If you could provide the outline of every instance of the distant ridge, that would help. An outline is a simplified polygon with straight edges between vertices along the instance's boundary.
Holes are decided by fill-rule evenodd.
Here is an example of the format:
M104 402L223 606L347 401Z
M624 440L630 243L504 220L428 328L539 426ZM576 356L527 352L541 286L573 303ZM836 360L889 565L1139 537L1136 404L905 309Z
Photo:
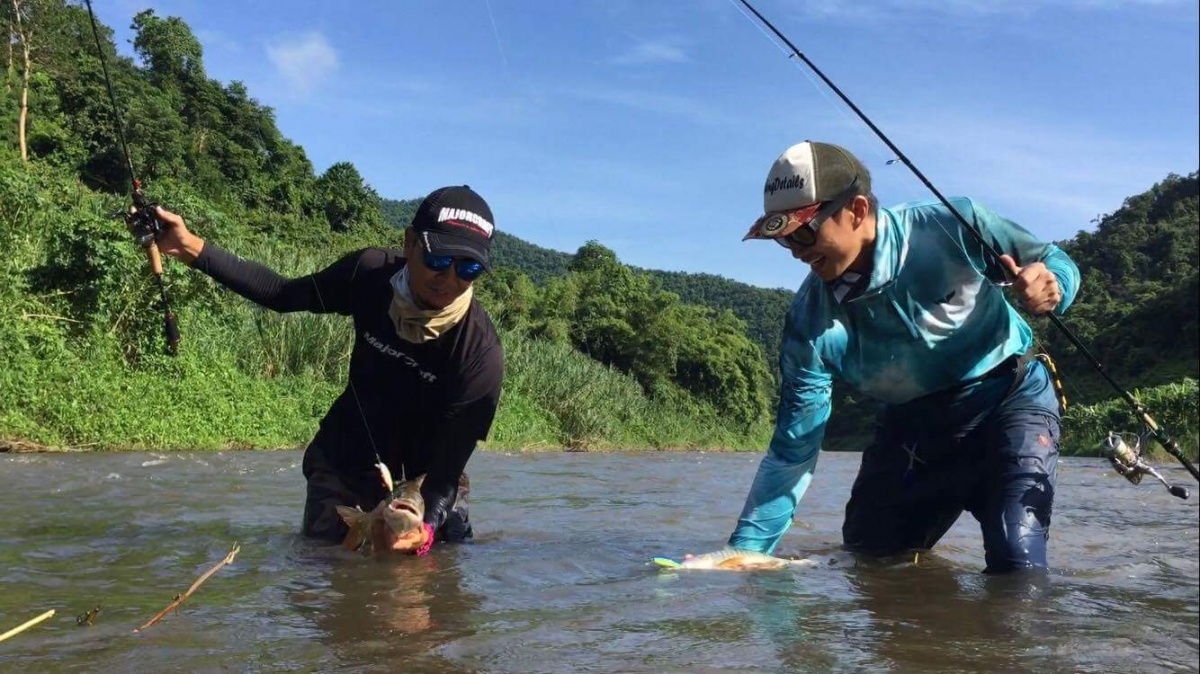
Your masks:
M650 274L660 283L663 289L678 295L683 302L731 311L747 324L747 335L762 348L767 360L773 364L778 348L783 318L795 291L762 288L712 274L656 270L632 267ZM552 278L565 275L573 254L542 247L498 230L494 245L492 262L496 267L517 269L539 286ZM407 227L420 199L401 200L383 199L384 221L398 227Z

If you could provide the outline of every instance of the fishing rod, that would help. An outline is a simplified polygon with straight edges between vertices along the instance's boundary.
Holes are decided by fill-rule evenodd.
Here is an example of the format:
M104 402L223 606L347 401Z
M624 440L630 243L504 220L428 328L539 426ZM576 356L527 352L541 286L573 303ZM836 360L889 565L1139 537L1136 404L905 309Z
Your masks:
M954 216L964 228L998 264L1001 253L974 227L964 217L913 163L871 120L861 109L778 29L746 0L737 0L743 5L827 85L875 134L897 157L887 163L902 162ZM1193 463L1184 456L1177 441L1151 417L1144 405L1110 375L1102 364L1060 318L1052 313L1045 314L1051 323L1070 341L1107 383L1113 387L1129 404L1134 415L1161 446L1181 463L1195 479L1200 480L1200 472ZM1127 448L1129 452L1109 451L1108 455L1114 466L1121 465L1124 469L1118 468L1118 472L1135 484L1139 483L1146 464L1140 460L1140 449ZM1168 486L1173 495L1186 499L1189 495L1185 488ZM1137 475L1136 481L1130 475Z
M91 1L85 0L107 90L114 113L116 131L131 183L133 205L125 212L117 212L113 216L123 218L135 241L144 249L151 272L156 280L164 315L163 326L168 351L172 356L177 354L180 337L174 313L171 309L167 289L163 275L162 257L157 244L157 237L162 231L161 224L155 216L156 204L149 201L144 194L134 168L124 133L122 120L107 66Z

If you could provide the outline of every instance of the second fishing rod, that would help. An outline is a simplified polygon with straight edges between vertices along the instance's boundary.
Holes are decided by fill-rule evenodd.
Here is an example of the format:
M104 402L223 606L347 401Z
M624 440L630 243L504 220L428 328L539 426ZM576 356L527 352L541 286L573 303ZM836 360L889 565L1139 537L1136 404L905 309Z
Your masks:
M871 119L829 78L782 33L747 0L737 0L790 49L793 55L799 59L856 114L895 155L955 217L965 229L998 264L1001 254L976 228L972 226L952 204ZM1143 404L1109 374L1104 366L1058 316L1048 312L1047 318L1079 352L1112 388L1129 404L1134 415L1161 446L1181 463L1195 479L1200 480L1200 472L1194 464L1183 455L1178 443L1149 413ZM1186 490L1177 490L1173 494L1186 498Z
M144 250L158 289L163 311L163 331L169 353L176 356L180 337L175 316L172 310L163 273L162 257L157 244L157 237L161 230L161 225L155 214L157 206L146 198L141 187L141 182L137 177L126 141L123 124L107 65L96 20L90 0L86 0L88 12L107 91L113 110L117 135L131 184L132 206L126 211L113 214L124 220L135 240Z

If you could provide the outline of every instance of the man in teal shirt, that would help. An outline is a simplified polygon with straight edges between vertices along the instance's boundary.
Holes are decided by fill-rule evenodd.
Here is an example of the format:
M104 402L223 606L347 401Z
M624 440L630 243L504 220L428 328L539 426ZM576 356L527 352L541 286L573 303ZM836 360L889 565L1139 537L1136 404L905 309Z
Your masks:
M770 553L790 525L798 504L811 481L831 407L831 381L835 376L882 403L874 442L866 449L846 509L842 538L849 549L878 557L931 548L966 509L980 522L988 572L1044 566L1055 485L1061 411L1046 366L1030 357L1032 330L1003 295L1008 284L1030 314L1064 313L1079 287L1079 270L1064 252L968 198L951 199L951 206L1001 255L998 259L983 247L940 200L924 200L882 209L871 191L870 173L852 153L833 144L805 141L787 149L772 166L764 190L764 211L744 238L772 239L812 269L787 314L780 357L782 384L774 434L754 480L729 546Z

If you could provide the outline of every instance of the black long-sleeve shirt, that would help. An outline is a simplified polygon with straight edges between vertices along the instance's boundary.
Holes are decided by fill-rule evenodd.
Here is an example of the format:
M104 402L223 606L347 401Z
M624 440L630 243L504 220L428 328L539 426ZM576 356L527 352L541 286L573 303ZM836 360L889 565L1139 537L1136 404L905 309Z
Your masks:
M322 420L314 443L321 447L331 467L353 484L379 483L374 466L376 452L396 478L426 475L421 491L426 503L425 521L438 529L453 502L459 478L478 441L486 438L498 404L503 374L503 350L492 323L482 306L474 299L462 320L437 338L418 345L401 340L388 313L394 294L389 280L407 263L397 250L370 248L351 253L320 272L290 280L261 265L235 256L209 242L191 265L250 301L279 312L334 313L353 317L356 338L350 360L348 384Z

